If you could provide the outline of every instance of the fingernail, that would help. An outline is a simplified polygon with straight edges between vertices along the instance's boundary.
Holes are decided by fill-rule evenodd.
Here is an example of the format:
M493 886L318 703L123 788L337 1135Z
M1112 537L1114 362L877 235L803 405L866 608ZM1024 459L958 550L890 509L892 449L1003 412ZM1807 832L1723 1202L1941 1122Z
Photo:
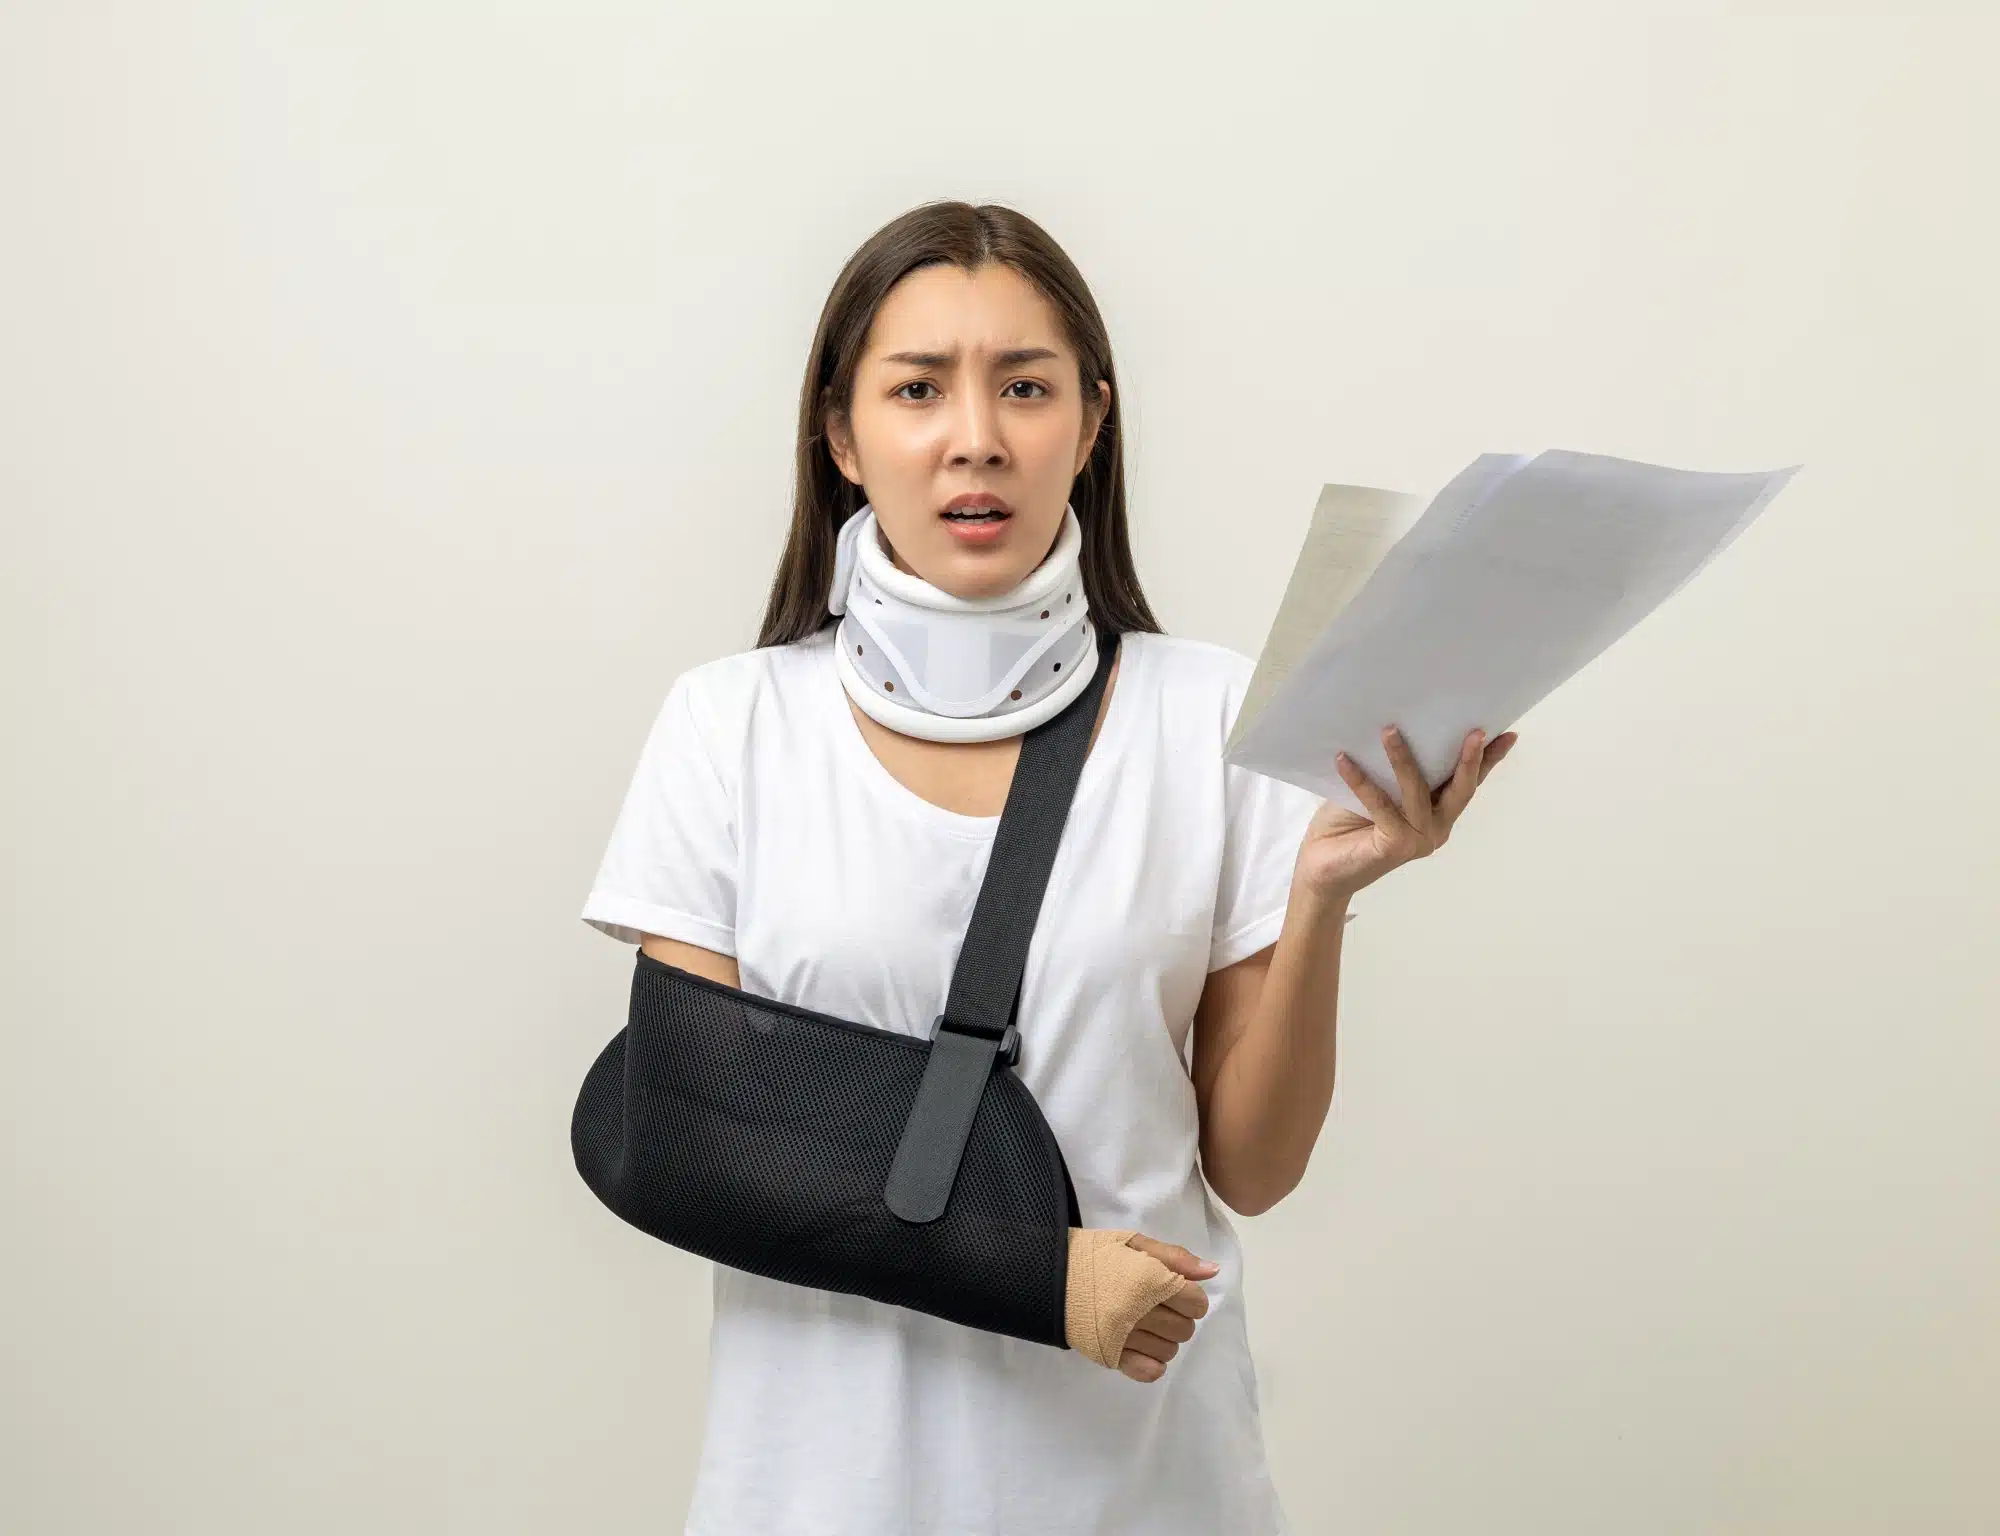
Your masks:
M1219 1271L1219 1267L1214 1261L1199 1261L1196 1267L1200 1271L1207 1274L1212 1274Z

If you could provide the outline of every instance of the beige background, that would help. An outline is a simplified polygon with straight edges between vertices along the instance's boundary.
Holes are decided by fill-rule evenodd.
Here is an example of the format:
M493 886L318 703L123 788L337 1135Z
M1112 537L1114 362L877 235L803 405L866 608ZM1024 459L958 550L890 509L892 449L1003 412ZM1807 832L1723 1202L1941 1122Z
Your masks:
M1375 886L1349 935L1336 1108L1305 1186L1245 1232L1274 1466L1301 1533L1970 1533L2000 1530L2000 1173L1996 663L1996 23L1992 11L1334 12L1324 8L748 7L96 5L47 2L0 11L0 500L4 508L5 890L0 1528L13 1534L678 1531L698 1443L708 1270L612 1219L569 1164L566 1117L584 1067L621 1020L631 957L576 918L647 723L678 669L749 644L785 519L792 415L811 325L841 259L886 218L939 194L1013 202L1067 243L1108 312L1126 389L1140 570L1170 629L1256 651L1322 481L1433 489L1476 452L1564 446L1702 468L1806 467L1725 559L1536 711L1448 850Z

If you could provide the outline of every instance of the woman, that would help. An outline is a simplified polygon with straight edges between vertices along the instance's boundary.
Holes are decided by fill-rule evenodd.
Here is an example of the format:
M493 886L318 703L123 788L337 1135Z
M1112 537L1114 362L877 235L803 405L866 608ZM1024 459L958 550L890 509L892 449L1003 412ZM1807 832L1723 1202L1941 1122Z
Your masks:
M1300 1180L1331 1098L1341 933L1353 893L1438 845L1513 737L1468 738L1455 775L1434 795L1408 751L1386 732L1408 814L1346 759L1338 768L1372 816L1360 817L1220 760L1252 666L1232 650L1162 634L1139 586L1128 547L1118 395L1105 326L1079 273L1040 227L1006 208L939 202L885 226L850 258L824 307L801 395L794 516L756 649L696 667L675 680L650 731L582 918L669 965L812 1010L925 1035L945 996L1024 734L1090 681L1098 635L1120 637L1021 985L1022 1077L1057 1134L1087 1229L1133 1231L1129 1244L1185 1279L1180 1292L1141 1317L1109 1371L1078 1355L881 1303L715 1267L708 1416L688 1531L703 1536L1131 1533L1248 1536L1287 1529L1266 1469L1234 1232L1225 1211L1265 1211ZM919 640L888 656L869 639L896 621Z

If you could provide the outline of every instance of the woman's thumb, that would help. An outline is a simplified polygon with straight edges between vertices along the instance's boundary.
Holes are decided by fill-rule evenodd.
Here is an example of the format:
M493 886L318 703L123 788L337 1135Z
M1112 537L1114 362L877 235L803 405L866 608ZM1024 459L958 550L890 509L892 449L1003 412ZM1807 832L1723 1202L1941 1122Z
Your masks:
M1218 1272L1218 1266L1211 1261L1203 1260L1181 1245L1165 1243L1136 1232L1128 1241L1129 1245L1156 1258L1178 1274L1197 1280L1210 1278Z

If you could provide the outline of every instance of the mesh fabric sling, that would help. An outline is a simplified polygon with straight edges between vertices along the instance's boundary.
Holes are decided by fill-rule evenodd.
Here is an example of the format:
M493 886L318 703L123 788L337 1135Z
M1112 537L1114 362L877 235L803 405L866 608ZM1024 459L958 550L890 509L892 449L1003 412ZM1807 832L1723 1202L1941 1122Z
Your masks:
M1052 1129L1015 1070L1023 1039L1015 1020L1027 951L1119 641L1099 630L1096 676L1062 713L1027 732L945 1004L928 1039L768 1000L636 954L627 1022L588 1069L571 1121L572 1150L582 1179L617 1216L658 1239L726 1265L790 1283L870 1297L985 1330L1064 1348L1069 1228L1081 1224L1073 1185Z

